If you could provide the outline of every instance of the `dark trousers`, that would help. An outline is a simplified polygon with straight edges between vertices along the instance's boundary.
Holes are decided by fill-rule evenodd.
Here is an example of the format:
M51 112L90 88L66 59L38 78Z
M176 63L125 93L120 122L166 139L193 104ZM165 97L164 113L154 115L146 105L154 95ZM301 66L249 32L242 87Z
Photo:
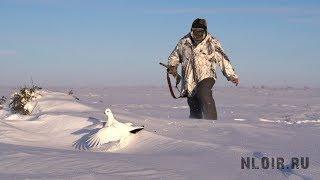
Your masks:
M216 81L212 78L207 78L198 83L198 84L196 88L196 92L194 96L193 97L189 97L187 98L188 104L190 108L190 118L203 119L217 120L217 113L216 109L215 102L212 96L212 88L215 82Z

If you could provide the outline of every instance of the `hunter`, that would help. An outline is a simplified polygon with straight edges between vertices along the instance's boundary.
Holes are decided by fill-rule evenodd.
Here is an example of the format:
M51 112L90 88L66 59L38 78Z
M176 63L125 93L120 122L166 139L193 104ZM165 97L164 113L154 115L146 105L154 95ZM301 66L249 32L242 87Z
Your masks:
M168 67L167 71L171 74L175 75L177 72L178 65L181 64L181 88L180 97L187 97L187 101L190 109L190 118L203 119L217 120L217 114L215 102L212 96L212 89L217 78L216 73L216 63L220 66L223 74L227 79L237 85L239 84L239 79L234 70L227 55L224 52L219 41L207 31L207 24L205 19L200 19L198 18L192 22L191 32L184 36L178 43L168 59Z

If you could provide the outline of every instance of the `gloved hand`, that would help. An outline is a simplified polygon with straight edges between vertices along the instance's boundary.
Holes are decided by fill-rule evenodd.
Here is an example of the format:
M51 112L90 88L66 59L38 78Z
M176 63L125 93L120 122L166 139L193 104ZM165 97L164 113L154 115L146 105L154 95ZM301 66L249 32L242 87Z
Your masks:
M229 81L230 81L236 85L237 86L238 85L240 81L239 82L239 78L231 76L229 77Z
M168 66L167 71L168 73L173 75L175 78L177 75L177 67L173 66Z

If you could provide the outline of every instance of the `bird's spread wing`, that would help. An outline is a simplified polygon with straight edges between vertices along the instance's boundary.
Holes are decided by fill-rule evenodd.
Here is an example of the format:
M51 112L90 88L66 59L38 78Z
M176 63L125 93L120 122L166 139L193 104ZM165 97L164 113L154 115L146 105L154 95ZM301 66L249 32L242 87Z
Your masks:
M144 126L129 126L126 124L120 123L119 122L112 124L112 126L103 128L102 128L96 133L90 136L86 142L87 142L88 147L93 148L109 142L121 140L119 139L128 137L132 132L134 134L144 129Z
M93 147L100 146L102 144L102 140L106 138L107 134L107 129L103 128L101 129L96 133L92 135L88 138L87 143L90 148Z

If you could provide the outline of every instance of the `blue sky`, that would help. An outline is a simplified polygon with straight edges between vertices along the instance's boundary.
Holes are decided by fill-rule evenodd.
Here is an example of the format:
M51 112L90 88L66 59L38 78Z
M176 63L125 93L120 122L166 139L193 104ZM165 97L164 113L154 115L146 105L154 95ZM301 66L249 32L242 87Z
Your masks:
M284 86L307 86L320 87L319 69L320 65L319 43L320 39L320 1L279 0L275 1L268 0L220 1L174 1L170 0L160 1L112 1L94 0L90 1L72 0L0 0L0 85L9 85L18 86L29 83L31 76L36 83L45 86L75 86L98 85L102 86L115 85L165 85L165 72L158 64L159 60L166 62L168 56L180 38L189 31L192 21L198 17L207 18L209 31L220 40L230 59L240 77L241 84L245 86L261 85ZM228 83L219 71L217 85L224 85Z

